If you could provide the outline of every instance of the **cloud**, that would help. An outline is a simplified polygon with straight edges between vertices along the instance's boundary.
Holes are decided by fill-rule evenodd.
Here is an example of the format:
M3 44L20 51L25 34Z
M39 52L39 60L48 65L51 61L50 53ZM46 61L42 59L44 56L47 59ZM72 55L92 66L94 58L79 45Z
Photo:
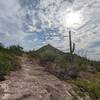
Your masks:
M100 40L100 13L100 0L53 0L11 0L3 1L5 0L0 0L0 41L6 44L7 45L15 44L19 43L20 44L26 49L39 48L39 47L49 43L58 48L64 51L68 51L69 50L69 46L68 36L68 31L66 26L65 25L65 21L64 19L65 15L69 14L71 10L75 12L79 12L80 13L82 17L82 21L77 28L76 26L73 33L72 31L72 39L76 44L76 52L81 50L88 51L94 50L94 51L93 55L90 51L89 56L91 56L92 57L98 53L99 53L100 49L95 43Z

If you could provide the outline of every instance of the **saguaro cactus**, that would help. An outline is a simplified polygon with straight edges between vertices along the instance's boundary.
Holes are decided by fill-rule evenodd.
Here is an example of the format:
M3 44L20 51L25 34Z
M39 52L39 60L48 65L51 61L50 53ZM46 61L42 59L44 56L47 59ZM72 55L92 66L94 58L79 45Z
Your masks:
M72 55L74 53L75 47L75 43L72 43L71 35L71 31L69 31L69 42L70 52L71 62L73 58Z

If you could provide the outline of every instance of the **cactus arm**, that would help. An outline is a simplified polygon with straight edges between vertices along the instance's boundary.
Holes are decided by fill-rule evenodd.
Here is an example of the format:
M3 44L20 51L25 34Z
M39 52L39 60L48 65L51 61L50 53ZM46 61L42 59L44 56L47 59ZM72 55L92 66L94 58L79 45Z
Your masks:
M72 52L72 46L71 35L71 31L69 31L69 43L70 51L70 55Z
M74 52L75 48L75 43L73 43L72 54Z

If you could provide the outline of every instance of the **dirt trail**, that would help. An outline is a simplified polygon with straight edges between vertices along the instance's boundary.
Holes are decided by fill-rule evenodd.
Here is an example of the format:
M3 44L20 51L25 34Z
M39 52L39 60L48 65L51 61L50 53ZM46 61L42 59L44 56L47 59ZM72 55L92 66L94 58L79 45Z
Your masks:
M72 96L71 96L70 92L74 92L73 91L70 85L60 80L54 76L44 70L44 68L38 65L34 60L34 62L28 61L30 60L26 57L28 56L25 56L21 58L22 60L22 65L21 63L22 69L20 71L12 72L8 77L6 81L0 82L0 100L72 100Z

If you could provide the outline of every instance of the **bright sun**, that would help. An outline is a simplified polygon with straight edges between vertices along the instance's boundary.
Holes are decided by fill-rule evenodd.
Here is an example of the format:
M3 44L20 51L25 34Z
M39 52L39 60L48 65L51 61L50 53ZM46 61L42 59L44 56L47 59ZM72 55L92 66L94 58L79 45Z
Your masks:
M71 12L65 15L65 23L66 27L71 28L78 27L76 26L80 25L82 20L80 19L82 19L82 15L78 12L75 12L71 11Z

